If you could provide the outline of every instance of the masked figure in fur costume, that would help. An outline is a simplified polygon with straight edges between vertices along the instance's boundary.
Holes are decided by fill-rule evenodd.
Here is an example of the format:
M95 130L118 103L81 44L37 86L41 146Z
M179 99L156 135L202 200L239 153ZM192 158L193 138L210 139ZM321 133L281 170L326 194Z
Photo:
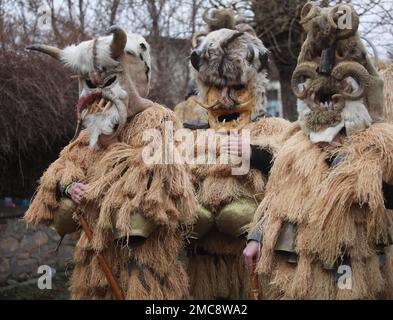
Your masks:
M192 50L196 49L200 45L200 41L209 33L213 31L225 28L226 29L235 29L236 26L244 20L240 17L236 17L235 12L233 8L217 8L212 10L209 17L209 8L207 8L202 17L203 21L207 24L207 30L195 33L192 38ZM191 79L188 85L186 99L174 108L175 113L182 122L186 122L188 126L192 125L200 128L207 127L207 114L206 110L196 102L197 90L197 85L195 79Z
M274 154L276 147L276 138L288 124L285 120L271 117L264 113L267 63L268 59L268 52L251 27L243 24L230 29L224 28L208 33L190 55L199 92L198 103L207 109L208 129L194 131L196 138L196 149L206 146L203 133L212 133L209 145L222 146L219 150L213 149L214 156L218 158L229 151L236 158L240 142L248 131L253 147L253 154L257 155L262 147L267 148ZM263 197L266 175L253 168L241 174L234 175L235 162L206 164L201 160L191 167L200 208L197 222L194 228L193 239L188 248L188 271L192 296L199 299L234 299L249 298L248 274L243 263L241 253L245 243L248 226L252 221L257 205ZM238 135L223 143L229 131L237 131ZM192 124L185 122L184 127L193 128ZM198 153L198 157L206 155Z
M393 125L381 121L383 106L383 84L369 58L357 32L359 18L352 5L338 5L332 8L320 8L311 2L303 8L301 21L308 34L293 75L293 90L298 98L298 119L283 136L283 143L272 165L264 199L258 208L255 218L255 225L249 236L249 242L244 252L249 265L260 255L257 270L266 285L261 288L267 299L365 299L392 298L393 288L392 251L392 213L389 209L393 207L392 187L393 179ZM351 15L352 24L343 30L338 26L343 12Z
M145 141L143 134L145 129L153 129L163 134L164 121L171 121L179 128L173 112L142 97L147 95L150 78L150 62L149 47L144 38L136 34L128 34L114 25L109 35L68 47L62 50L44 45L32 45L29 49L43 52L57 59L78 74L81 100L77 103L78 127L74 140L63 149L58 160L51 164L42 177L35 198L25 216L25 221L30 224L51 224L63 233L75 231L79 215L83 215L94 233L91 243L82 231L74 253L75 267L70 283L72 299L112 299L113 295L99 263L98 254L102 254L107 260L125 299L179 299L188 297L188 283L186 274L178 258L182 245L182 227L192 224L195 205L192 186L184 167L177 165L146 164L143 160L143 150L150 141ZM87 128L81 131L82 126Z

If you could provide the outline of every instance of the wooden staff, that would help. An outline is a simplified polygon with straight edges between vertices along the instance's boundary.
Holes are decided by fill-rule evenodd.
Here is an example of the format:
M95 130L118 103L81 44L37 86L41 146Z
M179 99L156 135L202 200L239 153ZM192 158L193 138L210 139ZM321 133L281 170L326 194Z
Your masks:
M103 255L99 253L98 256L99 261L100 265L113 292L116 299L117 300L124 300L123 294L122 293L110 268ZM87 222L83 216L80 216L80 223L89 241L91 242L93 238L93 234Z
M251 297L254 300L259 300L261 299L260 292L259 279L258 275L256 271L256 268L255 265L251 273L250 278Z

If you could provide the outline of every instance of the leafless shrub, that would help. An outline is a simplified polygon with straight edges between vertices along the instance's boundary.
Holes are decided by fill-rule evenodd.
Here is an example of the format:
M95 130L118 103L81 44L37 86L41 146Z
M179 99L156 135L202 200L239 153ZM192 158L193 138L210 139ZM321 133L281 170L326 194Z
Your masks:
M76 82L71 81L64 69L55 62L32 54L28 55L21 53L16 54L12 53L4 53L0 55L0 86L1 90L0 101L0 126L1 130L0 139L0 160L31 152L48 150L54 142L63 141L72 134L75 122L73 106L77 98L77 86Z

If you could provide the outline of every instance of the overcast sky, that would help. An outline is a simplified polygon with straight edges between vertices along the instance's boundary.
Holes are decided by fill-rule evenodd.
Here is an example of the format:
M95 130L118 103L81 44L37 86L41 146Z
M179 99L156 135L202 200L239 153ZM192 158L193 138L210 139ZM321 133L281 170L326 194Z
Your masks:
M357 10L361 15L360 34L368 40L372 42L377 49L377 53L380 58L386 58L389 49L393 52L393 0L353 0L352 2ZM170 12L171 16L165 23L168 28L170 34L163 34L165 35L185 37L190 37L189 17L191 9L191 1L187 0L181 1L179 6L179 0L172 2L169 0L166 10L164 10L165 14ZM144 34L149 32L149 25L146 25L146 20L143 12L134 14L131 18L129 15L130 9L126 14L120 10L119 14L120 24L132 31ZM54 0L60 14L64 10L65 0ZM100 2L95 0L90 3L89 16L87 20L95 18L94 13L94 1ZM142 0L134 0L139 6L139 8L144 7ZM228 4L235 2L230 0L221 0L221 3ZM204 0L207 6L210 6L208 0ZM199 15L198 20L203 21ZM374 54L370 48L370 54ZM367 48L371 47L366 43ZM280 0L284 3L286 1ZM376 5L369 5L373 3Z
M360 34L365 37L369 40L376 46L379 56L382 58L387 56L387 52L389 49L393 51L393 0L381 0L378 6L376 6L362 15L360 19ZM370 2L369 0L359 0L357 1L353 1L355 4L355 9L357 3L361 6L366 4Z

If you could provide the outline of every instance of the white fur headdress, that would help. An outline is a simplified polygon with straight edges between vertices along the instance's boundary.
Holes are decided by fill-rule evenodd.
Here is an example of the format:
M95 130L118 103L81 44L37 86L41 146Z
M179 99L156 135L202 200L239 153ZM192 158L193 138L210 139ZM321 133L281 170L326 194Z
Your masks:
M144 61L148 68L149 73L151 69L151 65L150 48L147 42L141 35L132 33L128 34L116 26L112 26L109 31L112 34L92 40L84 41L77 45L71 45L63 49L64 50L54 47L40 44L28 46L27 49L39 51L47 54L64 63L66 66L79 73L86 74L96 71L95 67L101 67L109 68L116 67L120 62L116 60L122 53L126 53L134 55ZM120 52L115 52L120 48Z
M112 34L108 36L100 37L94 40L85 41L77 45L72 45L65 48L62 52L60 59L65 65L78 72L85 73L94 72L93 50L96 45L96 62L98 66L115 67L120 63L117 60L113 59L111 51L111 45L113 38ZM132 34L127 34L127 40L124 52L143 58L143 60L151 71L151 64L150 49L148 44L142 36L138 34L130 33Z

